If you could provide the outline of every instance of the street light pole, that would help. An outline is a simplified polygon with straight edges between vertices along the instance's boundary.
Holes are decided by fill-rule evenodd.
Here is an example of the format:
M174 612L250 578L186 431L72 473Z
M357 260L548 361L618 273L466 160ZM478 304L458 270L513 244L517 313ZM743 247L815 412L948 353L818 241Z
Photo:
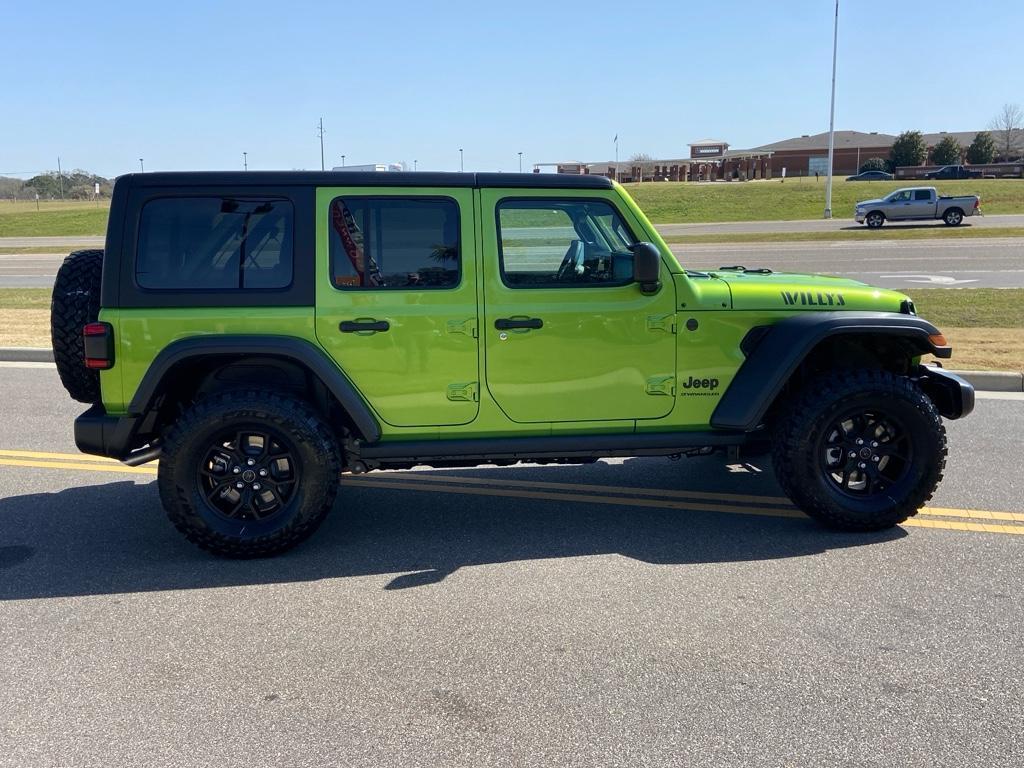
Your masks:
M414 159L414 172L417 171L418 161L419 160Z
M140 172L144 172L144 165L143 158L139 158L140 166Z
M320 140L321 158L321 171L325 170L324 153L324 144L323 139L324 133L323 124L323 120L322 116L319 120L318 129L318 135Z
M464 172L463 151L462 147L459 149L460 155L460 172Z
M244 170L247 171L247 152L243 151L243 162Z
M832 219L832 182L834 158L834 122L836 67L837 55L838 25L839 0L835 0L834 33L831 89L830 120L828 155L828 175L826 181L826 204L824 212L824 219Z
M346 157L347 156L343 154L341 155L342 163L342 167L345 167Z
M519 167L519 172L522 173L522 157L523 153L520 151L519 153L518 151Z

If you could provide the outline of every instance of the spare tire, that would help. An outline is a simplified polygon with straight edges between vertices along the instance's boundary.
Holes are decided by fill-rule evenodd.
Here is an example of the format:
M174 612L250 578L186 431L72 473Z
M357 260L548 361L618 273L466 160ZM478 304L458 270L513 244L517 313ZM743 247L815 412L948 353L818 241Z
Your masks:
M73 399L86 403L96 403L100 401L99 371L85 367L84 353L83 326L97 320L100 307L100 296L103 250L81 250L68 254L57 273L51 301L51 338L55 363L62 383Z

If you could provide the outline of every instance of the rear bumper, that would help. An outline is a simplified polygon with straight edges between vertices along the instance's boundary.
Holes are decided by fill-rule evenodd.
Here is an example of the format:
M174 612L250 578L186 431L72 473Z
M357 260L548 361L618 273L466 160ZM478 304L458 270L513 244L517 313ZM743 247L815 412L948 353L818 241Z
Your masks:
M133 450L139 420L133 416L114 416L107 414L102 405L95 404L74 420L74 434L76 446L84 453L114 458L131 465L137 465L159 457L159 447L144 447Z
M973 386L961 377L937 367L920 366L918 384L943 416L949 419L957 419L968 415L974 410L975 394Z

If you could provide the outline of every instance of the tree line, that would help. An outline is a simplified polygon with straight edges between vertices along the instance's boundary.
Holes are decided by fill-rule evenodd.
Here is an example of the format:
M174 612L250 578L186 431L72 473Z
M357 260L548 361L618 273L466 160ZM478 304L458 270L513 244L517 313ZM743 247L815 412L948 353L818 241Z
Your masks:
M52 171L37 175L27 180L0 176L0 198L11 199L33 200L38 193L39 199L48 200L70 199L75 200L92 199L95 193L95 184L100 184L100 197L109 198L112 188L112 181L103 177L80 169L60 173Z
M1024 151L1024 112L1017 104L1006 104L990 125L990 131L978 132L969 146L965 150L953 135L946 136L931 149L931 164L938 165L983 164L995 162L1010 162L1020 159ZM928 148L920 131L911 130L900 133L892 145L889 158L873 157L861 164L860 171L881 170L891 172L898 167L923 165L929 158Z

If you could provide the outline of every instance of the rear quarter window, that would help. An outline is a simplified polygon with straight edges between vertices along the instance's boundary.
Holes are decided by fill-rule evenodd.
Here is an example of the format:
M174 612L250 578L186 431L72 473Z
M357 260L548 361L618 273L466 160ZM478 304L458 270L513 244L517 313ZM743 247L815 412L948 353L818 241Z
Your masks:
M294 211L291 202L285 199L220 196L156 198L145 203L141 214L135 270L135 281L140 288L160 290L210 290L283 289L291 285L293 272L294 232Z

